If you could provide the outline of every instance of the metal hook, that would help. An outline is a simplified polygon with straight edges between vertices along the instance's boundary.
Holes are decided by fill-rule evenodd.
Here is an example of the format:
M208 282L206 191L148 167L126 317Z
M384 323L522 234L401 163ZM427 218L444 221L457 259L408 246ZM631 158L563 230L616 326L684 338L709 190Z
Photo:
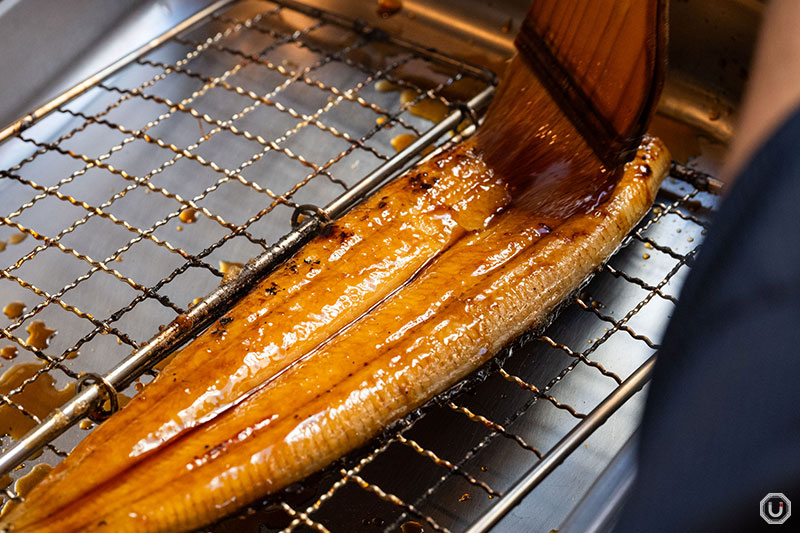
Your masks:
M292 228L298 227L300 223L300 216L319 216L325 224L331 221L330 217L326 211L312 204L303 204L296 207L291 218L291 224Z
M95 373L86 373L77 380L76 387L76 393L79 393L89 386L98 385L104 393L101 397L98 408L88 414L89 419L98 424L106 420L119 410L118 391L102 376ZM105 411L102 406L107 399L111 407Z
M464 118L469 119L475 126L477 128L479 124L479 119L475 110L471 107L465 103L460 103L457 107L461 112Z

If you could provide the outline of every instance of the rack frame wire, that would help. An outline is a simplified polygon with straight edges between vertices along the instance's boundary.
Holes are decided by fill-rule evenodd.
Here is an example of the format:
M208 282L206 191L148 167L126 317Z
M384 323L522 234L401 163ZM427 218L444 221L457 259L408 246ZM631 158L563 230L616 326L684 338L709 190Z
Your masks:
M0 142L13 138L34 151L0 173L0 179L35 192L34 197L0 219L0 226L36 240L37 246L0 271L0 281L12 282L42 300L0 331L0 335L44 365L0 398L0 406L11 407L37 424L31 432L7 446L0 458L0 475L9 472L44 449L61 458L67 453L52 442L88 415L98 421L110 414L102 402L118 403L121 393L143 377L154 375L153 366L201 331L300 246L383 183L398 174L465 121L474 121L493 96L494 74L345 18L288 0L271 1L242 19L234 14L240 2L221 0L1 131ZM488 498L469 527L470 532L486 531L648 381L659 342L630 325L651 301L677 302L670 284L687 272L701 239L684 251L650 235L660 222L670 218L704 233L721 184L712 177L673 163L670 182L645 220L628 236L621 250L643 247L671 262L663 275L652 280L609 262L598 273L634 287L645 294L619 319L605 312L599 300L581 292L568 309L610 326L585 349L573 349L549 330L528 334L471 377L392 426L367 447L343 458L320 475L333 479L326 484L311 480L314 501L290 504L296 486L262 502L260 509L278 509L287 521L274 529L287 532L305 530L328 531L325 508L343 492L355 489L395 508L383 530L394 530L405 520L419 520L435 531L449 531L445 513L435 516L429 509L438 492L455 478ZM245 240L263 252L193 306L178 305L163 289L192 268L216 278L223 278L223 271L206 260L233 239ZM370 481L371 469L391 448L408 451L444 472L410 499ZM14 333L52 305L92 325L92 330L54 356ZM434 449L413 435L418 421L446 412L488 432L456 458ZM380 122L360 137L325 121L343 101L371 111L388 123L418 138L395 155L386 155L371 141L386 127ZM104 319L69 302L70 292L100 274L108 276L130 288L137 295ZM472 469L476 460L494 446L499 436L530 456L526 474L499 488ZM75 385L76 397L46 418L35 414L14 399L32 384L57 370ZM154 283L141 283L112 265L140 243L147 243L181 259L181 264ZM54 250L92 267L54 292L24 278L25 265ZM63 242L95 217L135 235L101 261ZM575 425L550 447L537 446L514 427L540 401L571 418ZM553 389L578 369L589 369L615 385L588 412L555 397ZM195 254L163 237L163 229L188 214L202 217L224 234ZM279 154L308 173L282 194L244 174L269 153ZM72 355L106 334L132 352L107 372L74 370ZM266 200L266 206L237 224L203 203L233 183ZM143 301L154 301L178 316L148 341L140 341L119 324ZM492 386L497 379L525 394L525 402L504 416L482 414L467 398L472 391ZM559 353L570 362L539 386L515 366L518 353L533 344ZM26 224L25 213L44 201L57 201L86 213L52 237ZM624 335L641 345L647 357L623 376L591 357L616 335ZM141 192L168 202L172 210L145 230L113 211L127 196ZM218 178L191 198L170 190L156 180L184 160ZM79 200L64 190L96 169L120 179L126 186L101 203ZM203 145L221 134L258 150L235 168L224 167L203 153ZM128 146L147 146L171 155L163 164L139 176L111 162ZM313 128L349 146L320 163L287 145ZM56 154L78 165L77 169L50 185L37 183L23 174L38 158ZM296 120L294 126L272 139L238 125L259 107ZM379 79L417 95L393 112L361 94ZM104 153L94 157L70 148L69 144L97 126L122 137ZM421 87L396 74L406 65L419 60L448 69L449 75L433 86ZM279 207L291 209L292 230L271 242L250 229ZM202 136L184 147L154 133L177 117L198 122ZM353 152L369 153L380 163L353 184L337 177L337 169ZM319 178L345 190L323 207L293 200L305 187ZM380 42L404 52L376 69L352 60L351 53ZM127 127L112 118L117 111L132 103L160 106L161 114L138 127ZM244 99L248 104L223 121L199 106L211 92ZM425 130L407 111L424 98L442 103L451 112L441 121ZM299 86L329 95L321 107L307 111L282 103L281 96ZM361 73L361 81L345 90L314 76L331 64ZM241 75L250 67L268 70L283 81L264 94L245 86ZM37 126L53 115L83 123L52 140L38 139ZM354 39L336 50L324 50L308 36L329 26L344 31ZM216 76L193 66L193 61L213 53L235 58L231 67ZM270 57L283 47L298 47L319 59L303 68ZM106 81L132 67L158 72L132 89ZM179 100L148 90L165 80L178 78L195 89ZM465 102L448 100L447 90L466 76L484 85ZM95 90L117 99L93 114L71 104ZM172 64L153 55L169 42L189 51ZM269 44L257 53L237 47L236 37L268 39ZM284 32L279 22L286 13L307 18L308 26ZM193 38L199 26L218 30ZM19 500L10 485L5 490L6 499Z

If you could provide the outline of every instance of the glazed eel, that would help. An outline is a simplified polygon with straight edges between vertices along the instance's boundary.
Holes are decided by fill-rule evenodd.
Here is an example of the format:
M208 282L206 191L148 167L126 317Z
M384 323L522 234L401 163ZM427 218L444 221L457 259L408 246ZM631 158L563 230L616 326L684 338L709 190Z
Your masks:
M611 255L649 207L668 168L669 156L660 141L647 137L608 199L590 211L557 221L515 206L504 182L483 164L479 150L469 142L456 146L382 188L367 201L331 225L173 359L152 383L123 409L89 435L25 500L2 518L5 529L16 532L125 531L150 532L192 530L310 474L365 443L391 423L476 369L526 329L543 324L554 309Z

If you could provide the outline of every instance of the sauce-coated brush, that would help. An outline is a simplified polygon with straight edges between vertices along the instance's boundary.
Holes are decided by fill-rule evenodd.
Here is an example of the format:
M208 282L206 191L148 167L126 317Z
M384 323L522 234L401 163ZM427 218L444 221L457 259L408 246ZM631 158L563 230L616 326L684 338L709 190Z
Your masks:
M477 140L489 165L518 190L517 201L536 211L560 218L579 211L586 211L605 199L618 178L618 169L632 159L653 113L662 87L666 60L666 0L536 0L532 4L515 41L519 53L510 61L486 120L477 133Z

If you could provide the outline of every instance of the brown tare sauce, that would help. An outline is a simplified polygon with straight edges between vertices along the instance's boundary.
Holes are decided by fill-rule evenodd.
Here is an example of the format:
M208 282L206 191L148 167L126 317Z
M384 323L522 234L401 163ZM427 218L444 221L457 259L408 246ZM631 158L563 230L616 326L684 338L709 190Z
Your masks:
M410 145L417 140L417 136L409 133L404 133L406 134L401 134L395 137L390 141L394 149L398 152L402 151Z
M416 90L392 83L386 80L378 80L375 85L376 90L383 92L400 92L400 100L403 105L409 105L408 110L411 114L435 123L441 122L449 113L449 108L440 100L424 96Z
M23 302L12 302L4 306L3 313L10 319L15 319L20 317L24 311L26 306Z
M8 244L18 244L22 242L26 239L28 235L25 233L17 233L8 238Z
M222 282L225 283L239 276L244 265L243 263L237 262L219 261L219 269L223 276Z
M57 388L54 377L47 372L39 374L35 380L25 385L21 392L10 397L12 401L21 406L29 413L37 416L41 419L45 418L53 409L59 407L71 398L74 392L74 385L71 384L62 389ZM35 422L32 418L13 406L3 403L0 407L0 435L9 435L14 439L18 439L35 426ZM22 363L10 367L0 378L0 394L6 395L11 391L17 388L25 381L33 377L44 365L40 363Z
M10 360L15 358L18 354L18 350L16 346L5 346L0 349L0 355L3 359Z
M383 18L387 18L399 12L402 8L402 0L378 0L377 5L377 13L383 17Z
M47 328L44 322L40 321L33 321L26 329L29 335L26 342L29 345L40 350L45 349L49 344L51 337L56 334L56 330Z
M425 529L421 523L414 521L409 521L402 524L400 529L402 533L424 533Z
M14 486L14 490L19 496L23 498L54 468L47 464L38 464L32 468L30 472L17 480ZM13 500L9 500L0 512L0 518L8 513L15 506L19 504ZM3 482L7 485L5 477L0 482L0 487L3 487Z
M488 166L500 175L515 192L512 196L517 205L554 218L564 218L579 212L587 212L606 199L619 178L620 173L608 170L522 60L518 56L511 63L487 116L486 121L478 131L475 141Z
M558 218L591 210L606 199L621 175L621 165L632 159L651 116L662 85L666 44L663 1L651 0L633 3L624 12L614 3L599 3L586 6L555 0L540 0L532 5L515 42L520 53L512 60L477 137L477 144L489 166L508 182L517 204L538 213ZM573 25L560 24L564 20L573 20Z
M188 208L180 213L179 218L181 222L188 224L196 222L198 210L194 208Z

